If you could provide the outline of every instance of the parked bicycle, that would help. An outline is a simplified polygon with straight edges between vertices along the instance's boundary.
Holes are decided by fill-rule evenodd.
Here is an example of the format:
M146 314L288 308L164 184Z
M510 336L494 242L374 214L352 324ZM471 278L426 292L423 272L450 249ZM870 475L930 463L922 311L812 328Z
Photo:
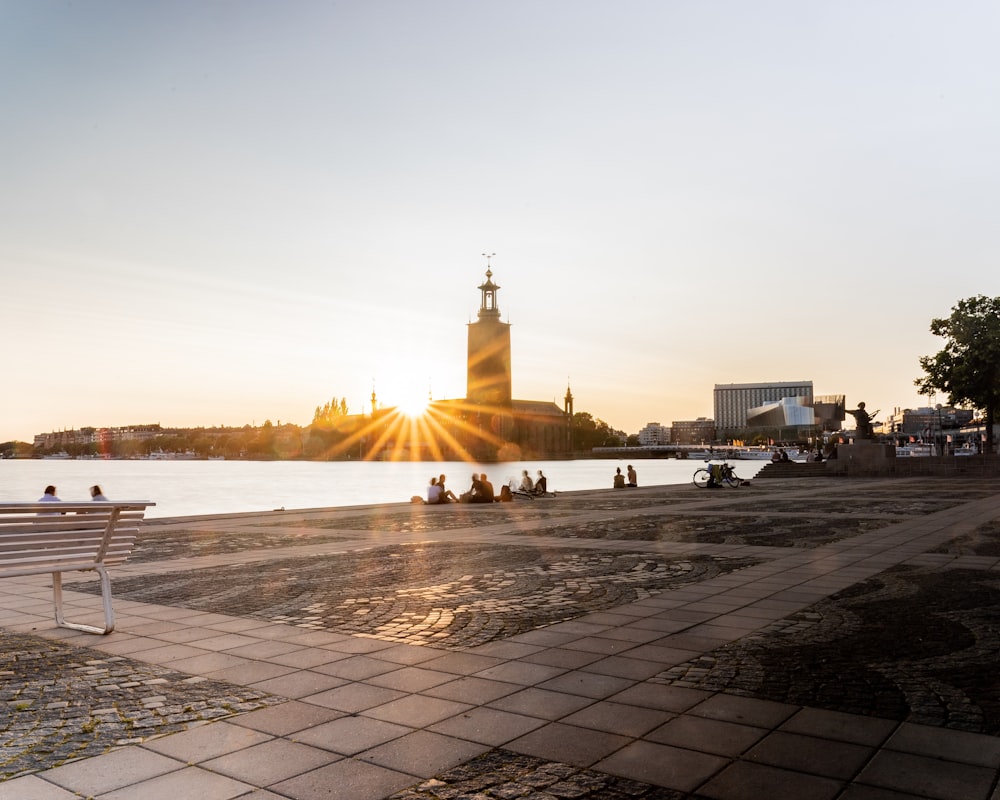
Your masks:
M693 483L700 488L707 488L711 486L728 486L732 488L740 486L743 481L735 473L734 469L727 463L710 464L706 467L697 469L693 476Z

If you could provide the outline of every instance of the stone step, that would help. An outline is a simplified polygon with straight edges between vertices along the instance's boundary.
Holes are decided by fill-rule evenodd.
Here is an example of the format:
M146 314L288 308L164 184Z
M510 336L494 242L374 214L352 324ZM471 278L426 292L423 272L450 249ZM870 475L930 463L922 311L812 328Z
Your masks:
M779 462L767 464L758 472L756 479L767 478L794 478L817 477L826 477L828 474L826 462Z

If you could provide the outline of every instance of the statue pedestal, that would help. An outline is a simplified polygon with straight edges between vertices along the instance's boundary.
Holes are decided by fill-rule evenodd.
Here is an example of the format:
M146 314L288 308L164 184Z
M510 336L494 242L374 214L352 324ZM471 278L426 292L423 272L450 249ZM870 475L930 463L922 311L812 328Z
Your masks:
M894 445L877 443L870 440L857 440L850 444L840 445L837 450L837 459L827 461L828 471L834 474L845 474L850 476L869 475L873 476L890 474L893 470L893 466L896 457Z

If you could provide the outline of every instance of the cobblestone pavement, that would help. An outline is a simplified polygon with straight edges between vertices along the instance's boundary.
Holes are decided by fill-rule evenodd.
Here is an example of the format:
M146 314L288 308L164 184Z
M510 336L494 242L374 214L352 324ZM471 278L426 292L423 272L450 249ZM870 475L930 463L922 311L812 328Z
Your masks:
M995 492L995 479L962 478L948 479L923 479L918 478L906 480L906 485L898 484L889 489L884 485L863 490L864 498L901 499L914 498L933 499L937 502L947 503L966 502L992 496ZM850 492L837 491L832 493L837 496L849 496Z
M755 546L815 547L862 533L873 531L900 521L899 517L865 518L827 516L820 522L816 518L774 514L716 516L701 514L647 515L627 519L601 520L538 529L523 533L530 535L613 540L740 544Z
M427 532L454 530L485 525L506 525L539 520L564 518L569 513L573 514L597 511L622 511L622 496L609 493L595 496L577 495L572 497L540 498L533 500L516 500L511 503L487 505L449 504L442 506L428 506L416 504L403 511L377 509L369 512L317 519L305 519L300 524L304 527L344 530L373 530L396 533ZM696 501L704 499L704 495L693 487L670 486L647 490L629 490L628 503L629 510L639 510L660 506L683 499ZM732 500L738 499L734 492Z
M547 506L545 499L505 504L450 504L443 506L414 505L402 512L376 511L369 514L302 521L303 527L341 530L380 531L394 533L418 533L453 530L485 525L506 525L516 522L559 517L565 515L565 508L561 510Z
M641 599L673 587L697 582L754 563L749 559L725 559L702 556L680 559L645 553L625 553L530 546L495 547L476 544L425 543L374 548L333 556L287 559L258 564L214 568L119 579L115 583L116 598L264 619L315 629L367 635L390 641L454 648L479 645L556 622ZM94 593L94 583L66 587Z
M157 530L155 526L147 525L129 560L134 563L148 563L161 560L245 552L249 550L265 550L305 544L318 544L342 540L349 537L342 535L306 534L284 530L259 531L249 534L245 531L220 530L212 531L199 530L195 531L179 529Z
M549 498L486 506L451 504L440 507L414 505L402 511L376 508L360 513L349 513L294 519L276 517L274 521L233 530L222 527L212 530L163 527L155 522L146 525L130 559L134 563L147 563L159 560L243 552L251 550L318 544L356 538L353 532L379 532L400 534L446 532L484 525L507 525L565 518L568 510L574 513L620 508L620 503L575 497L571 507L552 505ZM640 498L629 506L635 510L663 505L672 492L668 489L654 495Z
M142 740L150 736L181 730L196 722L222 718L285 701L254 689L193 677L170 670L29 635L0 631L0 744L0 780L84 756L97 755L113 747Z
M1000 735L1000 674L997 670L997 654L1000 650L1000 574L986 570L921 568L900 565L772 625L758 633L669 670L654 678L654 682L742 695L845 712Z
M774 558L773 547L815 547L866 533L996 492L994 482L910 481L868 492L863 482L826 482L773 492L766 502L752 488L706 493L692 487L607 493L476 508L458 506L276 515L264 525L225 522L209 532L167 524L148 524L134 562L262 551L261 559L246 565L114 577L115 597L241 616L447 649L471 646L701 581L757 563L751 548L741 560L698 555L668 557L655 552L659 542L761 546L760 558ZM657 675L651 682L1000 736L1000 681L995 674L1000 641L1000 583L997 572L956 556L1000 556L1000 522L993 520L905 566L890 569L741 639ZM283 701L259 691L201 679L99 652L0 629L0 780L129 742ZM499 749L396 794L396 800L580 799L703 800L702 798ZM267 549L347 542L365 531L431 536L481 525L507 526L508 542L432 541L372 545L340 553L268 560ZM93 582L65 588L93 592ZM568 540L565 547L551 545L552 537Z
M904 498L869 496L865 497L863 507L856 507L856 511L871 516L888 515L899 518L910 516L917 516L942 510L958 505L958 500L919 496ZM742 511L765 513L801 513L803 509L802 502L778 500L774 502L753 502L740 507ZM849 499L841 497L818 499L807 504L808 511L817 517L824 517L828 514L843 514L846 506L855 506Z
M499 749L495 749L475 759L404 791L392 795L390 800L537 800L697 800L696 796L592 771Z
M930 552L961 555L969 554L983 556L1000 556L1000 521L993 520L980 526L969 535L958 537Z

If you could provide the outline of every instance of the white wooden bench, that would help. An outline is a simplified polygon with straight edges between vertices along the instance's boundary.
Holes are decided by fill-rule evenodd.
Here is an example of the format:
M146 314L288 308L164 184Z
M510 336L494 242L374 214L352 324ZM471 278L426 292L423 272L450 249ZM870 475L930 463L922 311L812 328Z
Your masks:
M98 634L107 634L114 630L114 615L111 600L111 588L107 567L125 562L132 551L146 508L156 504L151 502L0 502L0 578L52 573L56 625L62 627ZM63 614L61 574L69 571L94 571L99 574L105 621L104 628L66 621Z

